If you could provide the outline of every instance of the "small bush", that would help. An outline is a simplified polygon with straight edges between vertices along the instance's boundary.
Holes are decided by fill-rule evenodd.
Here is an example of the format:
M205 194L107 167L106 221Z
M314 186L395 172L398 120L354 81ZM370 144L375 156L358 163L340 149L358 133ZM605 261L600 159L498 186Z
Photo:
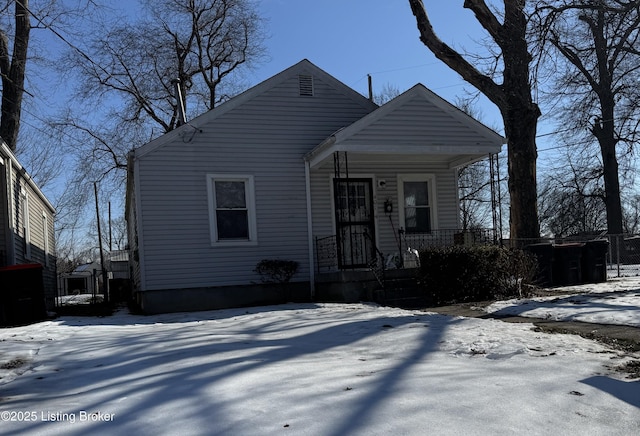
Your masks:
M288 283L298 270L298 262L294 261L271 259L264 259L258 263L254 271L261 275L263 283L273 283L284 284Z
M434 304L448 304L462 302L479 301L522 296L523 291L531 282L535 268L535 260L528 254L522 251L495 246L453 246L426 249L420 253L420 262L419 279L426 297Z

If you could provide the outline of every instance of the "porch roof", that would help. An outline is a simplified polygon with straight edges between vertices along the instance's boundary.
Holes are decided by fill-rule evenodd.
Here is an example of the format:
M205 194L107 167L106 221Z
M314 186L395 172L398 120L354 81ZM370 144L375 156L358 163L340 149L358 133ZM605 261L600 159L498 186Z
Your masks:
M506 142L503 137L435 94L419 83L412 88L354 123L335 132L307 154L304 159L310 163L311 168L317 168L330 159L334 152L346 152L363 156L382 155L408 159L424 158L445 161L452 168L463 166L486 157L487 155L500 152L502 144Z

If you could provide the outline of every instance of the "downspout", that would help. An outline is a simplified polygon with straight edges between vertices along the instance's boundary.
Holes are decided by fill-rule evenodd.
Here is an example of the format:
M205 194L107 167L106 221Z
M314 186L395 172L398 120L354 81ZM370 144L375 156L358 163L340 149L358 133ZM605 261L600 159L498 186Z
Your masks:
M312 216L311 197L310 174L310 162L305 159L305 182L306 196L307 218L308 244L310 288L310 295L312 302L315 297L315 259L314 246L313 231Z

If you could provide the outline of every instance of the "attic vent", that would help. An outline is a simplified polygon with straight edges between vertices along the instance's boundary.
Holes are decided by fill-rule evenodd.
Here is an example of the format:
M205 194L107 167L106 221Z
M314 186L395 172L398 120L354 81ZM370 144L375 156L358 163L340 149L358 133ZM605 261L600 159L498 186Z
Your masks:
M299 90L300 96L313 96L314 94L313 79L313 75L299 75Z

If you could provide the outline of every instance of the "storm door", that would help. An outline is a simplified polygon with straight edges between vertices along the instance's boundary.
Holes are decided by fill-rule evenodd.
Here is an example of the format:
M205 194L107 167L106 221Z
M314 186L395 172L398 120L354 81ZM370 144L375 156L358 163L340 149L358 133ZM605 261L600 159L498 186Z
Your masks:
M372 184L371 179L343 178L335 178L334 183L335 217L336 225L338 264L339 268L355 268L366 267L375 254L375 244Z

